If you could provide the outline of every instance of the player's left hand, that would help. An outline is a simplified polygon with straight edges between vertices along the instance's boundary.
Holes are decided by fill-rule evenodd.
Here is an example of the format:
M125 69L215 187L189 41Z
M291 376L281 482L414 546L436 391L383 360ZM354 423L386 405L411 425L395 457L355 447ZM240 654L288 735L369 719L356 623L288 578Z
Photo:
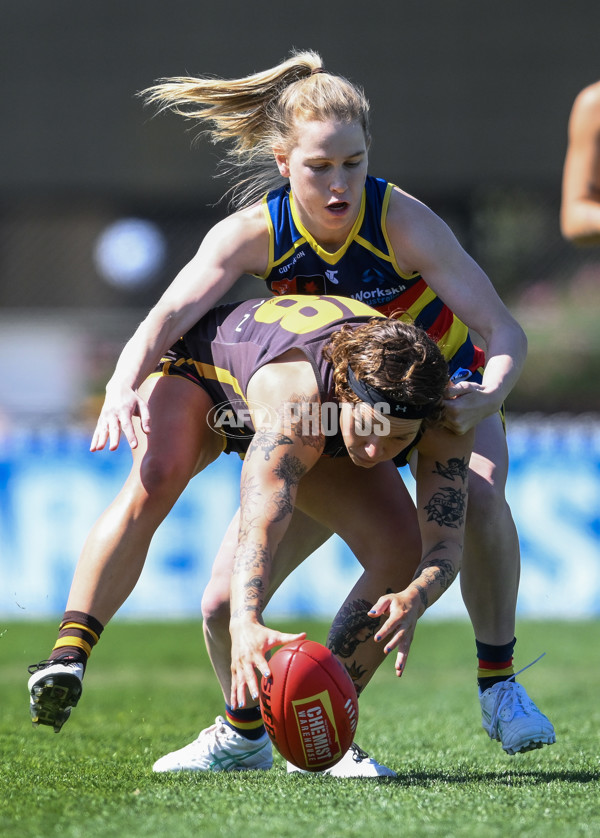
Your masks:
M108 384L106 390L106 395L93 436L90 448L91 452L103 450L108 442L110 451L117 450L122 433L124 434L132 450L136 448L138 444L135 427L131 417L138 416L143 433L150 434L150 411L147 403L137 392L125 385L112 385Z
M396 674L399 678L403 674L418 619L424 611L417 588L412 586L401 592L393 594L386 594L380 597L368 614L374 618L388 615L387 619L375 634L375 642L380 642L391 635L383 650L387 654L397 647L397 655L395 665Z
M266 653L275 647L297 640L302 640L306 638L306 633L292 634L279 632L256 622L246 621L235 621L230 626L232 646L231 671L232 675L230 703L233 709L245 707L246 701L246 689L253 700L257 700L259 695L258 682L256 675L257 669L264 677L269 678L271 674L266 657Z

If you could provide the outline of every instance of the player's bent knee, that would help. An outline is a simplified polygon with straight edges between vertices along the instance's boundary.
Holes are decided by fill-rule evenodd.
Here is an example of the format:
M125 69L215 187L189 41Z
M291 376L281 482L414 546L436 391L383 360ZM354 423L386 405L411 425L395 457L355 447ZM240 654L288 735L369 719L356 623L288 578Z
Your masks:
M229 591L223 591L220 586L212 585L209 583L203 595L201 603L201 611L203 620L208 628L225 626L228 632L230 613Z
M484 480L479 480L476 486L469 485L469 495L467 511L467 528L470 539L482 540L499 539L501 533L503 538L515 531L513 516L502 486L496 486Z
M140 481L146 492L151 496L178 495L187 484L190 478L191 472L190 464L186 462L180 462L174 457L169 457L162 454L157 455L146 453L140 466Z
M494 482L480 477L473 477L469 476L469 485L468 508L470 513L477 513L483 515L502 514L508 506L503 485Z

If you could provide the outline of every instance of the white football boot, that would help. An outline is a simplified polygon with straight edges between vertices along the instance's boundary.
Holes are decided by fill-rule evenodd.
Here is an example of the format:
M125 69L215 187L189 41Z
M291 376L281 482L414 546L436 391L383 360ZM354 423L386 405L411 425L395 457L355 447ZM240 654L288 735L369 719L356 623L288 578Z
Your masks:
M342 759L332 767L319 772L310 772L296 766L289 762L287 764L287 773L320 774L343 778L363 778L396 777L396 772L378 763L355 744L352 744Z
M479 695L482 714L482 725L492 740L499 740L505 752L510 755L522 753L552 744L556 741L554 728L548 718L540 711L529 697L524 687L513 680L507 680L495 684Z
M78 702L82 692L82 682L84 671L84 663L59 659L57 660L46 660L28 667L31 676L28 682L28 688L30 695L30 709L33 726L44 725L52 726L57 734L69 717L72 709Z
M160 758L153 764L153 771L158 773L188 771L232 771L267 770L271 768L273 762L271 742L266 732L258 740L250 740L240 735L225 723L223 717L218 716L213 725L201 731L196 740L184 747Z

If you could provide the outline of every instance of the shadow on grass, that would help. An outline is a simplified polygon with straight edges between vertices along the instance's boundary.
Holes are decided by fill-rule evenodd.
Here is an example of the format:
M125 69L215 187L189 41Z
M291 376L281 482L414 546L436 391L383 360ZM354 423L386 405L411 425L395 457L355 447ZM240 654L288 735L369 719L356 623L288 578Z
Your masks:
M379 782L406 787L418 786L426 787L438 784L453 784L458 785L485 782L509 787L546 785L553 782L579 784L594 783L600 781L600 771L589 770L579 771L570 770L560 771L519 770L515 771L506 770L497 772L486 772L456 773L445 771L428 771L399 773L396 778L382 778Z

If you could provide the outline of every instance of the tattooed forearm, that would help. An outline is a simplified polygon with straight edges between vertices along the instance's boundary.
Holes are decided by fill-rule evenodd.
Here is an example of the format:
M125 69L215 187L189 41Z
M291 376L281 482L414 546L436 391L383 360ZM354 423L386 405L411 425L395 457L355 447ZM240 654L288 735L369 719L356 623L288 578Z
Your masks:
M440 475L453 482L455 478L460 478L463 483L467 480L469 464L463 458L451 458L444 464L436 461L436 468L431 472Z
M428 515L428 521L433 521L440 526L445 526L453 528L458 528L463 525L465 513L467 497L467 493L463 491L449 487L442 487L434 494L424 508Z
M263 608L265 592L268 580L268 573L270 565L269 553L266 549L252 545L240 545L235 556L232 574L232 580L240 575L249 576L249 578L235 583L234 587L239 591L237 597L238 605L232 610L231 619L238 619L250 613L260 616Z
M263 569L269 566L270 560L270 555L266 546L251 544L240 544L235 555L232 573L236 575L240 573L247 573Z
M262 605L264 593L264 580L259 576L255 576L244 584L244 600L247 605L255 604L261 607Z
M458 574L458 570L452 562L444 559L440 559L422 563L414 578L418 578L419 576L423 576L428 584L433 584L437 582L443 590L447 590Z
M420 599L424 609L428 608L431 602L431 594L433 594L436 586L439 586L442 592L448 589L458 574L459 569L452 561L445 559L433 559L421 563L413 579L412 585L417 589ZM444 545L436 545L436 550ZM438 599L437 594L433 599ZM429 551L429 554L434 551Z
M439 541L424 554L419 565L419 569L426 560L427 560L430 555L439 551L448 549L447 544L443 541ZM418 569L416 573L414 578L419 575L420 570Z
M417 582L413 582L414 586L417 590L419 594L419 597L423 606L425 610L429 607L429 600L426 587L425 587Z
M231 612L230 621L236 620L249 613L253 613L260 614L260 609L255 605L249 605L237 608Z
M281 481L281 487L266 498L264 507L266 516L270 522L279 522L292 514L294 508L293 491L307 470L297 457L286 454L279 461L273 471L274 475Z

